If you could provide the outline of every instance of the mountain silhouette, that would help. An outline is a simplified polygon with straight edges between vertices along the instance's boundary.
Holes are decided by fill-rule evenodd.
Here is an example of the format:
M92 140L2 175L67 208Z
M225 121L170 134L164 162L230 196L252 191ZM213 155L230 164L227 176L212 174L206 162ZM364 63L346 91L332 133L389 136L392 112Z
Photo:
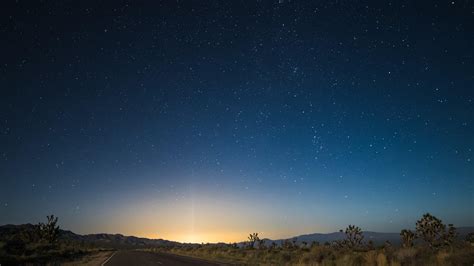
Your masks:
M125 236L121 234L110 234L104 233L80 235L68 230L60 230L60 239L66 241L71 241L95 245L103 247L120 248L133 248L139 246L145 246L149 247L156 246L171 246L184 245L185 243L161 239L154 239L132 236ZM345 238L345 234L341 232L335 232L331 233L318 233L299 235L295 237L274 240L270 239L264 239L267 246L274 242L279 245L286 240L293 241L296 237L296 243L301 244L304 242L310 244L315 241L322 245L327 242L331 242ZM0 241L11 240L25 232L34 232L36 226L32 224L13 225L12 224L0 226ZM390 233L363 231L364 241L372 241L375 245L379 245L389 241L395 245L400 244L400 233ZM459 239L464 239L469 232L474 232L474 227L458 227L457 231ZM239 245L242 245L246 242L240 242Z

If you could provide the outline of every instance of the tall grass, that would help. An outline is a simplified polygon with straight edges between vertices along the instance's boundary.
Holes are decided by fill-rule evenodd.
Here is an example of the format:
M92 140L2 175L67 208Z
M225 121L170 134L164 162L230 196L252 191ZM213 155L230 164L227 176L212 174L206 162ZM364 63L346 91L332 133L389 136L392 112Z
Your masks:
M339 249L332 246L316 246L309 248L296 248L288 249L277 247L279 248L252 249L243 247L236 247L229 245L216 245L210 244L194 246L184 246L169 248L154 248L150 251L159 252L164 252L222 262L249 265L365 265L382 266L411 265L473 265L474 261L474 247L468 243L463 242L459 242L452 246L452 247L434 250L424 246L405 248L383 247L371 249L360 249L356 250L344 249Z

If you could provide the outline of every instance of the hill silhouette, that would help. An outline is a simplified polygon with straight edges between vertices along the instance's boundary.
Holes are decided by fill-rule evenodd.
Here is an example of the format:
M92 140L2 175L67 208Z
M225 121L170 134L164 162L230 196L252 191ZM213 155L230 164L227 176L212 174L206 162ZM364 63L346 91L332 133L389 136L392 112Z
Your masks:
M194 243L184 243L162 239L154 239L132 236L127 236L120 234L112 234L104 233L80 235L68 230L61 229L59 237L61 240L91 244L102 247L123 248L132 248L142 246L151 247L158 246L160 247L185 245ZM273 243L280 244L287 240L292 240L296 239L296 243L300 244L304 242L309 243L315 241L321 244L344 239L345 235L341 232L335 232L331 233L320 233L306 234L284 239L264 239L267 246ZM0 241L5 241L13 238L23 232L33 232L36 227L32 224L15 225L9 224L0 226ZM400 233L391 233L364 231L363 233L365 241L372 240L374 244L378 245L388 241L396 245L400 244ZM464 239L469 232L474 232L474 227L457 227L458 239ZM238 244L242 245L246 242L241 242Z

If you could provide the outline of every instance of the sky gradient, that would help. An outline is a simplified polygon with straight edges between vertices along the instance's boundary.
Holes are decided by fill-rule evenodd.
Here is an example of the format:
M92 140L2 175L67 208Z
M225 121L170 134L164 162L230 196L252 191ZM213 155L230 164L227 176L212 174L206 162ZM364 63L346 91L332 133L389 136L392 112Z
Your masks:
M0 46L0 224L38 222L51 212L59 217L61 226L78 233L118 233L190 242L241 241L251 232L259 232L263 237L280 238L315 232L333 232L353 223L370 231L396 232L403 228L412 228L422 213L429 212L455 226L474 225L474 53L473 1L280 1L164 1L149 3L67 1L45 2L7 1L0 13L1 39Z

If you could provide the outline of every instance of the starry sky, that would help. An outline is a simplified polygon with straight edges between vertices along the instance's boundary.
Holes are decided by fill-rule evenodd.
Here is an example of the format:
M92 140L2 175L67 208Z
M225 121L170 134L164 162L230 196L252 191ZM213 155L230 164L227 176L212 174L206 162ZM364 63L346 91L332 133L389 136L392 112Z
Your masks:
M51 213L59 216L61 226L78 233L117 233L191 242L240 241L253 231L270 238L290 237L303 233L332 232L354 223L366 230L392 232L412 227L423 213L428 212L455 226L474 225L474 52L474 1L287 1L181 1L6 1L0 11L0 223L38 223Z

